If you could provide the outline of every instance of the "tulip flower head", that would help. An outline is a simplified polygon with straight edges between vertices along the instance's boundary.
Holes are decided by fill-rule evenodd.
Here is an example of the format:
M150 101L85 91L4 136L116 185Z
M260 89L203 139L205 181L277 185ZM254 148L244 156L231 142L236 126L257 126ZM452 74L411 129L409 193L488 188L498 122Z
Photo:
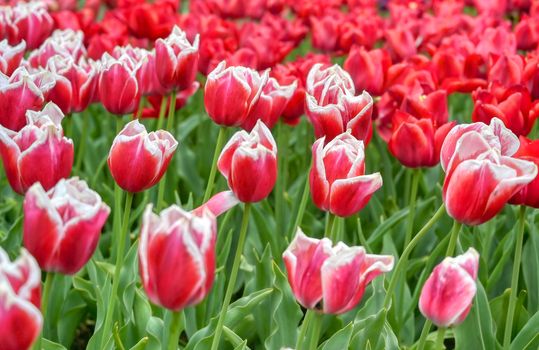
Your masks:
M511 198L510 203L513 204L526 205L535 208L539 208L539 180L536 175L534 180L520 190ZM539 166L539 140L531 140L521 136L520 139L520 146L517 152L513 156L516 158L526 160L532 162L537 166Z
M43 318L40 311L41 297L41 272L36 261L27 251L23 249L19 258L12 262L10 260L7 253L0 247L0 334L1 344L0 346L2 350L18 350L29 349L40 334L43 322Z
M93 254L97 246L102 228L106 221L111 209L103 202L98 194L89 188L85 181L75 177L67 180L61 179L55 187L47 191L38 183L32 186L25 195L24 206L23 242L25 246L36 259L43 270L71 275L77 273L87 262Z
M440 264L436 266L424 285L420 295L419 306L421 313L439 327L451 327L456 326L463 322L467 316L471 308L473 299L477 291L476 283L479 261L479 255L475 249L471 248L462 255L455 257L446 257Z
M8 76L10 76L16 68L18 68L24 56L26 45L24 41L14 46L9 45L8 41L5 39L0 42L0 72Z
M186 307L198 304L208 294L214 281L215 267L216 218L210 210L204 209L195 213L186 212L179 207L174 205L164 210L158 215L152 212L152 206L148 205L143 215L140 237L139 252L139 270L144 288L149 298L153 303L171 310L178 311Z
M162 177L166 171L174 153L177 147L178 143L170 133L164 130L160 130L148 133L144 125L135 119L127 124L115 138L109 153L108 162L109 168L112 175L117 184L123 189L130 192L138 192L143 191L155 185Z
M251 132L240 131L235 134L224 147L217 164L219 170L223 176L227 179L229 187L240 201L248 203L261 201L269 195L275 184L277 176L277 147L274 139L270 131L262 121L258 120Z
M302 306L309 309L315 309L319 308L326 314L339 314L352 310L361 300L366 287L372 280L381 274L392 270L394 263L393 256L367 254L364 248L360 246L348 246L341 241L334 246L330 240L326 238L320 240L308 237L298 228L295 238L283 254L289 282L295 297Z
M349 132L341 134L324 146L325 138L318 139L312 147L313 161L309 179L312 198L316 206L322 210L327 211L338 216L345 217L356 214L367 204L373 193L381 187L383 182L380 173L365 175L365 158L363 142L353 137Z
M8 180L13 190L21 195L32 185L38 181L47 190L53 187L60 179L68 177L72 169L74 154L73 141L63 136L61 124L64 115L54 103L48 103L41 112L27 111L26 115L28 124L18 132L0 126L0 152Z

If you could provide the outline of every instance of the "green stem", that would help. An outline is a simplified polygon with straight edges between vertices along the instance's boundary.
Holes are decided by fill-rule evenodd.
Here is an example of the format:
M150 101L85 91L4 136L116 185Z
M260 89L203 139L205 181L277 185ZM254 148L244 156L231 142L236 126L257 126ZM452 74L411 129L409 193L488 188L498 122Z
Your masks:
M166 130L173 133L174 122L175 110L176 94L174 90L170 95L170 101L171 99L169 110L167 121L167 125ZM157 202L156 207L157 211L161 211L164 205L164 196L166 185L167 173L165 173L159 183L158 188Z
M170 95L170 102L167 121L167 125L166 130L172 133L173 133L174 123L176 108L175 109L176 103L176 92L174 89Z
M450 237L450 241L449 241L447 250L445 255L447 256L451 256L454 254L456 245L458 240L458 237L462 224L458 222L455 219L451 232Z
M276 232L283 232L284 228L284 213L283 209L284 205L284 197L286 186L286 176L287 172L285 168L287 159L288 137L288 129L283 126L283 122L279 121L277 125L277 146L279 154L278 163L279 174L277 178L275 189L275 202L276 224Z
M519 223L516 240L515 255L513 265L509 303L504 334L503 349L509 349L510 345L515 311L518 293L518 285L522 252L523 242L525 230L525 220L526 208L523 204L520 208L519 219Z
M334 244L338 242L339 241L340 225L341 218L331 214L329 215L332 215L333 219L330 232L328 237Z
M140 100L136 115L134 115L135 120L136 119L140 119L140 118L142 115L143 110L146 100L146 96L142 96Z
M225 296L212 343L211 350L216 350L218 349L225 319L235 286L244 247L245 243L251 207L251 203L245 203L244 210L238 242L234 259L226 291Z
M54 272L46 272L45 280L44 284L41 305L41 311L43 318L43 329L45 328L45 322L47 314L47 309L50 297L50 293L53 282L54 276ZM41 350L41 346L43 337L43 331L42 331L34 347L35 350Z
M301 350L302 345L303 345L306 334L312 319L314 315L314 311L313 311L309 309L306 313L301 327L300 330L299 336L298 336L295 349L297 350Z
M327 212L327 217L325 229L324 236L329 238L331 239L333 231L333 225L336 217L334 215L329 212Z
M412 176L412 183L410 192L409 203L409 209L407 221L407 227L405 237L405 241L404 248L408 245L411 240L413 231L414 220L416 203L418 186L421 175L421 169L414 169Z
M121 270L124 257L129 220L133 197L133 193L127 192L126 194L126 198L122 224L120 232L114 232L114 234L119 234L119 238L116 242L116 261L112 284L112 287L109 301L102 330L101 344L100 349L105 349L106 341L107 337L110 333L111 323L113 319L115 304L117 299L116 295L118 290Z
M171 323L169 336L167 350L176 350L178 346L178 342L183 326L183 315L182 311L172 312L172 319Z
M311 323L311 328L312 328L310 337L309 341L309 345L308 349L311 350L316 350L317 348L318 342L320 335L321 328L322 322L322 315L317 313L317 312L310 310L310 311L314 313Z
M309 177L307 173L305 183L301 200L298 209L297 215L292 227L289 230L288 238L292 238L292 237L297 229L301 224L306 207L307 204L310 191L309 190Z
M81 116L83 120L82 119L82 124L81 135L78 152L77 153L77 158L75 166L75 173L77 173L78 174L81 168L82 164L82 160L83 160L87 142L88 132L88 118L91 116L86 113L82 113Z
M121 227L122 205L123 197L123 193L119 185L115 183L114 186L114 202L113 225L113 234L111 240L111 257L113 261L116 257L116 251L112 248L117 246L118 237L116 233L120 231Z
M426 342L427 337L430 331L431 325L432 327L432 323L431 321L427 319L422 330L418 344L417 350L424 350Z
M226 127L221 126L219 132L214 152L213 160L212 161L212 165L207 185L204 196L203 203L206 203L209 199L212 193L214 185L216 172L217 168L217 162L226 137Z
M419 242L428 232L433 225L442 217L445 212L445 207L443 203L440 207L432 217L414 237L406 247L401 256L393 272L386 294L384 301L384 308L389 310L389 305L391 301L397 282L402 271L406 271L406 267L408 258L411 253L415 247Z
M158 130L162 129L164 122L164 118L166 110L168 99L169 101L169 97L167 96L163 96L161 102L158 118L156 129L157 130Z
M446 328L438 328L437 335L437 337L435 349L438 350L436 349L444 350L445 348L444 344L444 340Z

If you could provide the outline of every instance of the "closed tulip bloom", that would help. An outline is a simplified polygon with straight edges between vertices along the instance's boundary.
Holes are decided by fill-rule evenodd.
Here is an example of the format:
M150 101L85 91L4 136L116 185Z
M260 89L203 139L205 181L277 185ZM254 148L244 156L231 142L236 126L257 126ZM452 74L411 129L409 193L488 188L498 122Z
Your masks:
M132 58L126 55L116 59L106 53L102 59L102 68L99 77L97 91L98 89L99 99L105 108L111 113L119 115L128 114L133 112L138 107L142 92L137 79L137 71L140 67L140 62L134 62Z
M44 2L34 1L28 3L20 2L13 8L13 16L11 20L11 29L8 33L8 37L10 44L14 45L19 43L24 40L26 42L27 48L31 50L39 47L50 35L54 27L54 22L47 10Z
M84 32L67 29L65 30L55 30L51 36L36 50L35 50L29 55L28 60L32 67L46 67L50 58L57 55L66 58L71 58L75 61L77 61L82 57L87 55L86 49L84 45Z
M226 63L223 60L208 76L204 91L204 102L206 110L211 119L219 125L226 126L239 126L244 122L250 111L256 104L268 79L268 72L266 71L261 75L256 71L252 69L240 66L234 66L226 67Z
M364 248L360 246L348 246L342 242L338 242L335 247L327 237L320 240L308 237L298 228L295 238L283 254L283 258L287 272L289 282L293 293L299 303L307 309L318 309L327 314L341 314L349 311L359 304L361 300L367 285L375 278L381 274L393 270L394 256L367 254Z
M41 272L36 261L27 251L23 249L20 256L15 261L11 262L6 252L0 246L0 339L2 339L0 346L1 350L23 350L30 349L32 345L39 335L43 322L43 318L40 311L41 287Z
M23 241L25 247L36 259L42 269L46 271L72 275L78 272L92 256L97 246L102 228L108 217L110 210L98 194L89 188L86 182L75 177L67 180L63 179L47 192L39 183L34 184L26 194L24 203Z
M0 72L8 76L10 76L16 68L18 68L24 56L26 45L24 41L14 46L10 46L5 38L4 40L0 41Z
M387 71L391 65L391 58L386 49L376 49L368 51L363 47L354 46L351 50L347 58L344 63L344 68L351 76L354 82L356 91L366 91L370 94L376 96L382 95L384 91L385 78Z
M353 82L349 74L337 65L323 69L323 64L315 64L308 74L306 85L306 102L305 113L313 125L316 137L319 138L325 136L327 143L340 134L348 130L357 138L368 144L372 133L372 113L373 101L371 96L365 91L360 95L356 96Z
M40 182L45 189L50 189L61 179L69 176L73 163L74 152L72 140L63 136L63 131L61 127L61 121L64 116L56 105L48 103L41 112L27 111L27 118L28 124L18 132L0 126L0 152L8 180L13 190L20 194L24 194L27 189L36 182Z
M217 166L222 175L227 179L229 187L240 201L248 203L261 201L269 195L275 184L277 176L277 147L274 139L270 131L262 121L258 120L251 132L240 131L233 135L233 136L225 146L218 160Z
M179 207L174 205L164 210L158 215L152 212L152 206L148 205L143 215L138 252L139 258L139 270L144 288L149 298L153 303L171 310L177 311L198 303L209 293L214 280L215 268L216 218L210 210L203 210L195 214L183 210Z
M515 135L505 128L500 120L495 118L489 126L479 123L455 127L447 136L441 151L442 164L446 172L443 190L443 198L448 214L456 220L467 225L479 225L491 219L500 212L505 204L519 191L535 179L537 172L537 166L532 162L511 157L503 154L514 154L518 146L518 140Z
M156 67L157 76L161 84L165 89L172 90L182 90L190 87L196 76L198 65L198 58L199 36L196 36L193 44L189 43L185 33L179 27L175 26L170 35L164 39L157 39L155 43Z
M382 186L382 178L380 173L365 175L365 163L364 144L348 132L340 135L324 146L324 138L318 139L312 147L313 161L309 180L313 202L319 208L341 217L345 217L356 214L367 204L373 193Z
M436 266L423 287L419 300L419 309L423 315L439 327L452 327L461 324L467 316L471 308L474 297L476 293L476 282L478 271L479 259L479 255L475 249L470 248L464 254L456 257L446 257L440 264Z
M137 120L133 120L126 125L114 140L109 153L108 162L109 168L112 175L117 184L123 189L130 192L139 192L147 189L155 185L162 177L166 171L173 155L177 147L178 143L170 133L164 130L160 130L148 133L144 125Z
M519 191L511 198L510 203L513 204L526 205L535 208L539 208L539 180L536 175L536 178L526 186ZM539 141L535 140L533 141L522 136L520 138L520 146L517 152L513 155L515 158L522 159L532 162L538 166L539 166Z

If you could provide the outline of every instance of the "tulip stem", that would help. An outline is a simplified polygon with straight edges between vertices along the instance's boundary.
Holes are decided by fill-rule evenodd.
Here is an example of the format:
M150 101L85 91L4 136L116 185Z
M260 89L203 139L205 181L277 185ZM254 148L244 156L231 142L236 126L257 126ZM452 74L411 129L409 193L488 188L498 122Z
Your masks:
M309 177L307 173L306 177L302 196L298 209L297 215L292 227L290 228L288 236L290 238L292 238L294 234L297 229L301 224L306 207L310 191L309 190Z
M449 241L447 250L445 255L448 256L452 256L454 253L458 239L458 237L462 224L455 220L450 234L450 241Z
M178 345L178 341L183 327L183 315L182 311L172 312L172 317L169 336L167 350L176 350Z
M519 223L516 240L515 255L513 265L509 303L504 334L503 349L508 349L510 345L515 311L518 295L518 285L522 252L523 242L525 230L525 222L526 206L522 205L520 208L519 219Z
M172 129L174 125L175 108L176 94L174 90L170 96L170 103L166 130L173 133ZM157 202L156 206L158 211L160 211L164 205L164 196L167 177L167 173L165 173L158 185L158 189Z
M176 103L176 92L174 89L170 95L170 101L167 121L167 125L166 129L173 134L174 123L176 108L175 109Z
M316 311L309 310L314 314L311 321L311 327L312 329L309 344L308 350L315 350L317 349L318 341L319 340L322 323L322 315L317 313Z
M123 215L123 219L120 232L114 232L115 235L119 234L119 238L116 242L116 262L114 272L110 297L102 329L101 345L98 349L105 349L106 341L107 337L110 333L111 324L114 313L115 305L117 298L116 296L119 285L120 275L123 263L128 228L129 226L129 218L134 194L127 191L126 196L125 207Z
M286 189L286 176L287 172L285 168L286 167L288 142L288 129L283 126L283 122L279 121L277 125L277 146L279 154L278 161L278 168L279 172L276 183L275 190L275 205L276 227L276 232L283 232L285 228L283 227L284 215L283 207L284 201L284 196Z
M422 330L418 344L417 350L423 350L425 347L427 337L430 331L431 325L432 327L432 322L428 319L427 319Z
M245 203L243 216L235 256L226 291L215 332L212 343L211 350L216 350L219 348L219 344L224 324L225 319L235 286L241 260L242 254L244 248L249 220L251 205L250 203Z
M300 330L299 336L298 336L295 349L297 350L301 350L302 345L303 345L306 334L312 319L314 315L314 311L310 309L308 309L306 313L302 324Z
M167 97L163 96L161 102L158 118L156 129L157 130L159 130L163 128L165 112L166 112L167 103L169 98L167 95Z
M49 301L51 288L53 283L54 276L54 272L46 272L41 303L41 311L43 319L43 328L37 342L36 343L34 349L37 350L41 350L41 345L44 331L46 324L45 322L47 314L47 309Z
M438 350L438 349L443 350L445 349L444 343L445 335L446 328L441 327L443 328L438 328L437 335L437 337L435 349Z
M82 118L82 125L81 134L78 152L77 151L77 156L75 168L75 172L78 174L80 170L82 165L82 161L84 157L86 147L88 131L88 118L91 118L90 117L87 113L83 113L80 115Z
M208 181L204 196L203 203L206 203L210 197L212 193L214 185L216 172L217 168L217 162L226 137L226 127L221 126L219 132L215 148L214 153L213 159Z
M419 242L428 232L433 225L442 217L445 212L445 206L443 203L440 207L432 217L414 237L406 247L397 263L389 284L384 301L384 308L389 309L390 304L398 280L401 276L401 272L406 270L407 260L412 251Z
M421 169L414 169L412 175L412 183L410 191L409 204L409 210L407 220L407 225L405 237L404 247L408 246L408 245L412 238L413 229L415 212L416 203L418 188L419 181L421 177Z

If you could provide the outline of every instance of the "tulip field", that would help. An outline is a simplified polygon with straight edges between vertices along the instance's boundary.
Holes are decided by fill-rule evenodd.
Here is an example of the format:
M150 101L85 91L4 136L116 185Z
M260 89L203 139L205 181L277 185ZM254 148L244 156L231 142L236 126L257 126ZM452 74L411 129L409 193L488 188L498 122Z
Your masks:
M0 350L247 350L394 350L539 350L539 68L539 0L3 0L0 13Z

